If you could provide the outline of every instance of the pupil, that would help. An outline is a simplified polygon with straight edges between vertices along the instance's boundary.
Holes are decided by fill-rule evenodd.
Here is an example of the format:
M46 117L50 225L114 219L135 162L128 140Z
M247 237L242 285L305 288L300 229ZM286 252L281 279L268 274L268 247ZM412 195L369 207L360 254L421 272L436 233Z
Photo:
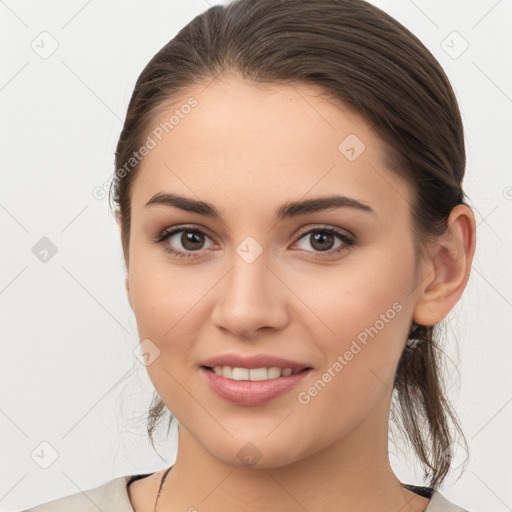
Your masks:
M317 233L312 235L313 237L313 241L311 245L315 248L321 251L329 250L332 246L334 240L334 236L329 233ZM327 241L327 244L324 243ZM325 246L328 245L328 247Z
M203 242L201 234L190 232L184 232L181 238L181 242L184 247L188 250L195 250L200 249Z

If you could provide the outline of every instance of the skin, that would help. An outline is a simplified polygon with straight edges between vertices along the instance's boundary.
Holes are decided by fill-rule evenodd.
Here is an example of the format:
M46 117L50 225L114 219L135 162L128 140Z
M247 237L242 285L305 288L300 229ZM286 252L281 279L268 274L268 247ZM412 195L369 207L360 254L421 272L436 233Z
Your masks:
M452 210L446 234L426 248L426 257L416 264L411 226L412 191L404 180L384 167L382 142L363 119L347 107L321 96L321 89L311 85L255 85L235 75L225 75L212 82L193 86L153 120L156 127L193 95L199 104L145 156L132 188L132 217L126 287L141 339L149 339L161 352L146 368L160 396L179 422L178 453L158 505L158 510L263 511L277 508L281 511L423 511L429 500L402 488L388 461L388 419L393 379L413 321L430 326L443 320L457 303L467 283L475 244L475 221L471 210L461 204ZM232 404L215 395L199 371L201 360L230 351L245 354L268 353L307 362L314 371L297 389L263 405L250 407ZM397 302L402 308L307 405L299 402L298 395L319 379L365 328L371 326ZM273 211L287 201L326 196L339 192L372 207L374 214L350 208L332 209L274 222ZM170 192L213 204L222 215L221 221L164 205L143 206L157 192ZM130 498L137 512L153 511L162 471L129 486ZM328 257L305 232L316 227L321 234L330 226L352 234L358 244L333 254L344 243L334 236ZM181 232L159 245L151 240L170 226L199 227L206 235L196 252L181 244ZM358 158L351 162L337 148L349 134L355 134L366 146ZM248 235L255 239L263 251L251 264L235 251ZM249 441L256 446L260 458L249 468L236 456ZM182 259L163 251L164 244L193 255Z

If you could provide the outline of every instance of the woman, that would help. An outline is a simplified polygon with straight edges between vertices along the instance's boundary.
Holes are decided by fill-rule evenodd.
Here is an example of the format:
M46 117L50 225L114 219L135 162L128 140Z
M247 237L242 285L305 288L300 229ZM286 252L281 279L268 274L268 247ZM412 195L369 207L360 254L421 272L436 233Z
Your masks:
M126 290L137 321L143 357L158 397L149 414L149 435L167 408L179 422L176 463L158 473L119 477L92 490L29 509L38 512L46 510L161 511L169 510L322 511L328 510L430 512L462 510L438 492L452 461L453 432L461 432L442 388L436 326L450 313L466 288L475 248L475 219L462 190L465 162L463 128L457 102L442 68L420 41L393 18L363 0L238 0L225 7L215 6L193 20L151 59L136 83L116 152L116 171L112 189L127 271ZM399 482L388 461L389 413L404 432L424 468L428 487Z

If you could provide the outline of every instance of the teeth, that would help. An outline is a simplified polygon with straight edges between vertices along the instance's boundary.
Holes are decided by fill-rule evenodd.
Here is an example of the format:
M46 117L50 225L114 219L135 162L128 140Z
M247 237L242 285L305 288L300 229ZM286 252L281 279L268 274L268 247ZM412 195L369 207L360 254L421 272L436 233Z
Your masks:
M247 368L224 366L214 366L213 370L215 374L221 376L235 380L242 380L259 381L278 378L282 376L289 376L293 374L298 373L300 369L293 370L292 368L286 368L282 369L278 367L262 368L249 369Z

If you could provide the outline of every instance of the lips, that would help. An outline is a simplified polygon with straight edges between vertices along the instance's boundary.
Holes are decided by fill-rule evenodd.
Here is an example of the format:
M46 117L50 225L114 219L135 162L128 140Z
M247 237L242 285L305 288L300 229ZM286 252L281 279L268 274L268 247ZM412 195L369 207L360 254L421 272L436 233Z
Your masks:
M291 391L307 378L313 370L312 366L306 362L289 359L269 354L260 354L244 355L233 353L225 353L206 359L199 364L200 373L206 381L210 388L221 398L237 405L251 406L262 405ZM281 369L281 375L276 378L271 378L278 369ZM252 380L251 372L254 368L256 380ZM263 370L272 372L264 377ZM217 374L211 369L217 369ZM248 371L250 376L247 381ZM223 370L220 375L219 369Z
M200 374L206 381L212 391L219 397L238 406L252 406L263 405L290 392L306 380L313 370L311 368L302 370L295 374L261 381L233 380L213 373L205 367L200 367Z

